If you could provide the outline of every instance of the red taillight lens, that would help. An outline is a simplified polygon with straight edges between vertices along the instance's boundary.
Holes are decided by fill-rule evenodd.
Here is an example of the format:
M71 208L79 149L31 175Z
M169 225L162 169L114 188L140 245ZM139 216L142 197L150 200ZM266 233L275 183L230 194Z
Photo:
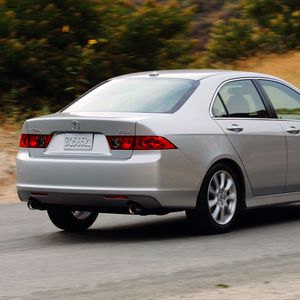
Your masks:
M164 137L156 136L108 136L107 138L109 143L110 149L113 150L160 150L173 149L177 149L175 145L174 145Z
M134 138L133 136L108 136L107 138L109 143L110 149L113 150L133 150Z
M49 144L50 141L52 137L51 135L29 134L22 134L20 138L19 148L20 147L25 148L46 148Z
M136 150L159 150L172 149L176 149L176 147L169 141L166 138L158 136L136 136L134 148Z

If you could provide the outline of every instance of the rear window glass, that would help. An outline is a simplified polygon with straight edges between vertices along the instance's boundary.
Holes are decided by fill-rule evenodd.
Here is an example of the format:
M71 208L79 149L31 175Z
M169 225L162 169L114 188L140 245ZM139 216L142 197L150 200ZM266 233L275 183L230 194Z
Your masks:
M66 112L130 112L153 113L171 113L179 109L192 93L198 85L197 81L185 79L151 78L129 78L125 79L115 79L107 82L95 88L83 96L64 110Z

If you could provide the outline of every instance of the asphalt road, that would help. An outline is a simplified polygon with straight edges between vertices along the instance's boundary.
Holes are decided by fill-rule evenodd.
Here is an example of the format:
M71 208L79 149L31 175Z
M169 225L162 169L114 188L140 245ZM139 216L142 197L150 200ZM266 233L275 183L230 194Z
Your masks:
M84 233L66 233L58 230L49 222L45 212L29 211L25 204L0 205L0 299L44 299L131 299L192 299L193 295L199 295L194 299L209 299L208 295L217 290L220 296L227 289L246 286L249 288L264 284L267 291L272 283L294 281L300 281L300 206L279 207L249 211L234 231L228 234L213 236L195 236L189 232L183 212L164 216L151 216L145 217L135 216L101 215L91 229Z

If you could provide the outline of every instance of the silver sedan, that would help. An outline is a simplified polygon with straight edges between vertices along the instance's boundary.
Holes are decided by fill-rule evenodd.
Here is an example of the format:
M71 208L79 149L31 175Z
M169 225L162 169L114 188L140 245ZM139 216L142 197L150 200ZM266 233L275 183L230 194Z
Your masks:
M296 202L300 200L300 93L297 88L278 78L262 74L232 71L202 70L178 70L136 73L114 78L100 84L57 113L28 120L24 124L20 140L20 148L17 158L17 188L20 199L33 209L47 210L51 221L59 228L71 231L84 230L91 226L99 213L160 214L184 210L193 230L221 233L231 229L242 209L265 205Z

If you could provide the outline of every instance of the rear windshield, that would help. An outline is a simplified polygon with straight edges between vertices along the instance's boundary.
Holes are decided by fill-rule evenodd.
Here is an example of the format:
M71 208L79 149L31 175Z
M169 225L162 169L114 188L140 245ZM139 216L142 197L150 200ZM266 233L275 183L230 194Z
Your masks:
M124 79L115 79L102 84L81 97L81 98L66 108L63 112L130 112L153 113L171 113L179 109L192 93L198 85L197 81L185 79L155 78L128 78Z

